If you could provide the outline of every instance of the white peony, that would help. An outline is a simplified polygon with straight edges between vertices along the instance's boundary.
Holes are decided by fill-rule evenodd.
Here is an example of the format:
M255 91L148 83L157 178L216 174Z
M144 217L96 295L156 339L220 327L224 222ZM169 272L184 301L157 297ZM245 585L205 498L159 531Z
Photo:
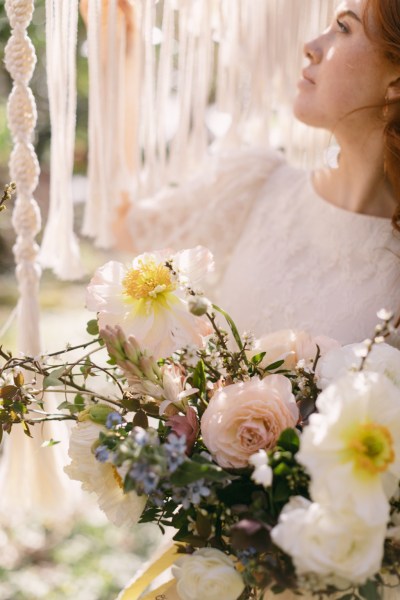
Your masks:
M323 389L352 370L357 370L361 363L360 352L365 351L365 345L361 343L357 344L352 344L334 349L322 356L317 365L316 372L318 379L318 386ZM396 385L400 388L400 351L389 344L383 343L374 345L364 364L363 371L374 372L385 374Z
M254 467L254 471L251 475L251 477L255 483L262 485L267 488L271 486L273 478L273 473L272 469L269 464L268 456L265 450L261 449L258 452L250 456L249 460L249 464Z
M341 580L358 584L363 584L380 569L383 555L386 528L385 523L370 527L349 513L337 513L322 505L311 502L300 496L292 497L281 513L278 524L273 528L271 535L274 543L292 557L298 575L314 574L324 579L326 583L336 584Z
M112 326L119 325L128 338L132 333L140 344L158 358L167 357L180 348L189 344L202 345L203 336L208 335L212 330L211 324L203 317L197 317L190 313L188 306L188 298L184 286L189 283L193 286L213 268L213 257L209 250L200 246L174 254L164 251L142 254L135 258L129 267L115 261L110 261L98 269L87 288L86 300L87 308L98 313L99 328L104 329L107 325ZM165 265L166 261L170 261L177 276Z
M339 510L346 508L371 525L386 523L389 516L389 500L395 492L400 478L400 391L385 375L361 372L349 374L327 388L321 393L317 401L318 414L313 414L301 437L301 446L297 458L307 469L312 479L310 489L313 500Z
M178 559L172 568L172 572L177 581L177 589L180 600L235 600L240 596L243 591L245 586L242 577L236 569L231 559L221 551L213 548L203 548L196 551L191 555L182 557Z
M87 419L79 422L72 428L69 448L70 464L64 468L69 477L82 483L82 489L97 495L99 506L111 522L118 526L130 526L137 523L146 503L146 496L139 496L134 492L124 493L122 475L114 466L108 463L99 462L94 455L93 448L98 439L100 431L105 431L104 427Z

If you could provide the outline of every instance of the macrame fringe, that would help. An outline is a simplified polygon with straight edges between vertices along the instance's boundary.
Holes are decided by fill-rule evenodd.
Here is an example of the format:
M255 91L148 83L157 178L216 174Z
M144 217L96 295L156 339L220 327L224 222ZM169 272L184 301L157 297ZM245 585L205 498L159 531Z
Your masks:
M34 0L6 0L6 10L12 29L11 36L5 50L5 64L13 80L13 88L7 105L8 121L13 140L13 148L10 159L10 173L17 186L17 199L12 217L13 225L17 235L14 251L18 284L20 296L17 307L17 350L29 356L39 356L41 351L39 320L39 287L41 268L37 260L39 249L35 238L41 227L40 210L33 196L39 177L39 165L32 143L37 116L35 101L29 85L36 62L35 50L26 32L32 17ZM66 435L66 425L47 423L41 433L38 427L33 433L34 439L29 441L17 424L13 429L10 436L5 436L4 449L0 465L0 520L30 520L33 512L58 523L72 509L71 496L71 485L67 477L61 470L66 461L66 447L40 448L45 439L58 439ZM48 392L43 399L46 408L50 411L55 409L55 400Z
M333 10L334 0L189 0L164 0L163 4L148 0L132 0L120 3L116 0L88 0L88 35L90 82L89 112L89 195L85 213L83 233L94 237L98 245L107 247L114 243L111 224L121 199L133 202L140 197L150 196L167 183L180 184L201 169L208 152L217 152L247 144L282 147L290 160L302 167L321 163L322 149L327 145L327 136L297 123L290 113L294 92L303 59L302 44L325 27Z
M79 279L83 276L84 270L81 262L78 243L74 233L72 188L71 184L74 162L76 106L76 59L78 8L78 0L70 0L66 3L55 0L46 0L46 51L47 73L51 128L50 191L49 213L45 229L39 258L42 266L52 268L60 279L69 280Z

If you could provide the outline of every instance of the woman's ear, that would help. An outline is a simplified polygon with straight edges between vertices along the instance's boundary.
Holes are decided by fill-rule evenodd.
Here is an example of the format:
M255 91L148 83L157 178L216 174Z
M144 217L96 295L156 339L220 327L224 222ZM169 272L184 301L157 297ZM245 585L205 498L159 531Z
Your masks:
M394 102L392 101L400 100L400 77L395 80L392 81L388 86L386 92L385 98L386 102Z

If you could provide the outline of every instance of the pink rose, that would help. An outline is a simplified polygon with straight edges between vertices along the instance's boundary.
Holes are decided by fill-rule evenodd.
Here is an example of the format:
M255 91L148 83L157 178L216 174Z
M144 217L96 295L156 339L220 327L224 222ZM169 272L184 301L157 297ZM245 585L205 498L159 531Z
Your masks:
M199 431L199 426L197 414L193 407L188 407L185 415L174 415L170 417L166 424L171 427L172 432L179 436L186 435L186 454L190 456Z
M286 329L271 333L257 340L253 354L257 354L265 351L266 354L260 366L264 368L271 364L281 360L285 360L283 368L293 370L300 360L305 360L309 367L317 355L317 344L319 347L322 355L331 350L341 345L335 340L326 336L319 336L313 337L308 333L302 330L296 331L297 330Z
M292 387L289 379L282 375L272 375L261 380L256 376L249 381L233 384L217 391L211 399L201 421L201 429L204 443L218 464L225 468L242 468L248 465L250 456L260 449L270 449L274 447L281 432L287 428L294 427L298 421L299 413L292 391Z

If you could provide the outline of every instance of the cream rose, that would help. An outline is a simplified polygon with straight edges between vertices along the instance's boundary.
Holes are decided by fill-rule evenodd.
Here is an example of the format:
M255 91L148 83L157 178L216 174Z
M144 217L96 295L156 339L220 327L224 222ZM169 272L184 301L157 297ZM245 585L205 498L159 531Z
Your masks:
M295 426L298 420L299 412L293 395L290 381L282 375L273 375L262 380L255 376L249 381L229 385L215 393L202 417L201 428L204 443L218 464L225 468L241 468L248 466L250 456L260 449L268 449L273 448L280 434L284 429Z
M225 554L219 550L211 548L204 548L198 550L189 556L185 556L177 560L175 564L172 568L172 572L177 581L177 590L181 600L197 600L201 599L214 600L237 600L245 588L242 577L235 568L231 559Z
M309 333L299 330L286 329L271 333L256 340L254 350L251 354L257 354L261 352L267 352L261 364L264 368L271 364L280 360L284 360L284 367L288 369L294 369L297 364L300 360L304 360L307 364L311 364L314 360L317 353L317 345L320 349L321 355L340 346L336 340L325 336L320 336L312 337Z
M315 574L321 577L328 583L336 583L338 579L357 584L363 584L380 569L383 553L386 528L385 523L374 526L369 526L350 512L333 512L330 507L311 502L299 496L291 498L280 515L278 525L274 527L271 533L274 542L292 557L298 575Z

